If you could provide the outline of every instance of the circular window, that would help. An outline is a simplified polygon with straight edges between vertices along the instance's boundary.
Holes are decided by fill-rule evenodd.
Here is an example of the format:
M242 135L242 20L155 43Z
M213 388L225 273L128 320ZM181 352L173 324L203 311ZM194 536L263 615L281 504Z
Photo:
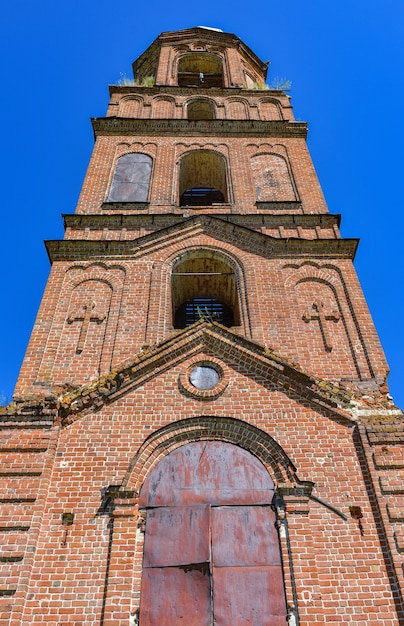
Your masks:
M220 380L220 376L218 372L213 367L205 366L198 365L192 369L190 374L189 379L191 383L196 389L203 390L209 390L214 388L218 384Z
M195 397L205 400L212 400L218 397L226 388L229 382L227 376L225 376L223 369L219 363L212 359L206 360L195 361L179 374L179 387L182 392Z

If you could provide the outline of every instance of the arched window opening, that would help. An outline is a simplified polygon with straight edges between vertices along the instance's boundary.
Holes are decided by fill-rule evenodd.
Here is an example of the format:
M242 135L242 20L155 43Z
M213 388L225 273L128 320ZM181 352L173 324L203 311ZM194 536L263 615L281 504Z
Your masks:
M239 311L236 275L233 268L224 257L213 251L199 250L187 254L178 260L173 269L172 280L173 322L175 328L181 329L189 326L200 319L217 322L229 327L239 324Z
M188 120L214 120L214 107L213 103L208 100L204 99L197 99L199 100L194 100L188 104L187 109L187 114Z
M139 507L146 515L140 612L140 623L145 626L167 626L173 624L244 624L277 625L286 624L287 616L284 581L275 514L272 507L274 488L272 480L262 463L248 451L227 442L207 440L188 443L174 450L154 467L146 479L140 492Z
M179 180L179 202L180 206L210 206L217 203L224 203L228 201L227 192L225 161L223 157L215 152L207 150L198 150L185 154L181 161Z
M140 153L127 153L118 159L115 170L108 199L109 202L147 202L152 165L152 160L150 156Z
M178 86L197 86L202 88L219 87L223 87L223 75L222 60L217 56L207 53L190 53L185 55L179 60L178 67Z

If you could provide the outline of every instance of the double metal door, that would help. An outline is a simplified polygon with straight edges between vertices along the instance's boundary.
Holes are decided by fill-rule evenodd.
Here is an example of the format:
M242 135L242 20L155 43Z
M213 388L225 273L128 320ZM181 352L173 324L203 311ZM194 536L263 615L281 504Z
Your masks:
M184 446L164 459L150 475L143 488L140 501L147 510L141 597L140 626L176 626L182 624L189 626L286 626L286 614L282 571L274 511L270 507L273 491L273 484L264 467L249 453L233 445L221 442L200 442Z

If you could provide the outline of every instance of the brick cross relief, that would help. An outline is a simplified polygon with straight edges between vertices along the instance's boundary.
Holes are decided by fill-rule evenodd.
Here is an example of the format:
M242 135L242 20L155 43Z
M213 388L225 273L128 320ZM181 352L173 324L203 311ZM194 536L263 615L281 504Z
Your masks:
M301 318L307 323L313 320L318 320L324 343L325 348L327 352L331 352L333 347L330 335L328 329L327 320L331 320L335 322L338 322L340 318L339 312L335 310L328 314L324 313L324 305L319 299L313 302L312 308L315 312L310 311L305 313Z
M71 324L76 321L81 321L82 323L79 337L76 349L76 353L79 354L83 351L90 323L91 322L95 322L100 325L104 320L106 318L106 314L97 315L92 312L96 305L92 300L88 300L81 308L76 315L71 315L67 318L67 322Z

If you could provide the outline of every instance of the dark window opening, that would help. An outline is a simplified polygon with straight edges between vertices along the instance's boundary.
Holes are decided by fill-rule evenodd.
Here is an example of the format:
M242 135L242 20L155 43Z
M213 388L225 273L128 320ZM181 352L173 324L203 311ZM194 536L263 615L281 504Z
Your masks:
M183 56L179 61L178 68L178 86L198 87L202 88L223 87L223 76L222 61L220 57L209 53L198 53L194 52Z
M226 163L224 157L215 151L214 150L194 150L183 155L180 162L179 181L179 197L178 199L180 206L199 206L225 203L229 202L228 195L226 169Z
M222 192L216 188L206 187L195 187L186 190L180 197L180 206L209 206L216 203L224 203L224 196Z
M175 328L180 329L185 328L202 319L211 322L217 322L227 327L233 326L233 312L231 308L225 304L214 298L204 297L197 297L182 303L177 310L175 316Z
M212 250L199 249L184 254L174 263L172 275L172 319L174 328L183 329L201 319L219 323L229 328L240 324L237 279L234 269L229 263L228 259L217 252Z

